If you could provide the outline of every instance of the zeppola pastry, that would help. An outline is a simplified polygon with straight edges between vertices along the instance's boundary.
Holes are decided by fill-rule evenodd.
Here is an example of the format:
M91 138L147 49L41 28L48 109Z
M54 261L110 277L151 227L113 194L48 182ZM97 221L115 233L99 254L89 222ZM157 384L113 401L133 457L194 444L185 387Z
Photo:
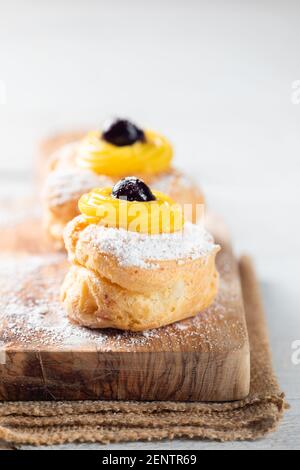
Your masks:
M102 131L93 131L73 142L69 142L57 149L51 157L49 167L50 171L46 179L44 190L45 221L46 229L53 239L57 241L58 245L62 242L62 235L65 224L79 214L77 202L80 196L96 187L100 188L114 185L120 178L132 174L139 176L148 184L165 193L178 203L190 205L191 211L186 217L194 221L196 217L196 205L204 202L203 194L191 180L181 172L172 167L173 150L171 145L165 137L151 130L142 130L129 121L118 119L105 123Z
M141 179L134 177L127 177L116 183L114 187L98 188L80 197L79 206L81 214L69 223L64 232L65 243L71 265L62 287L61 297L70 320L84 326L92 328L115 328L123 330L139 331L160 327L195 315L213 302L218 288L218 275L214 259L220 248L214 242L211 236L202 226L185 222L182 207L165 194L150 188Z

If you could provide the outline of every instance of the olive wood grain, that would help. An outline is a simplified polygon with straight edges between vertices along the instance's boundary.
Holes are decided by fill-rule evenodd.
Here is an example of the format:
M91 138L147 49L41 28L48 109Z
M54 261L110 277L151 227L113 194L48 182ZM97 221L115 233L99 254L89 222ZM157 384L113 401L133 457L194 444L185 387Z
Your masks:
M0 367L0 400L83 400L90 399L125 400L231 401L245 398L249 394L250 372L249 345L237 263L234 257L228 240L219 238L218 242L222 244L222 250L217 259L218 268L221 276L220 291L216 301L209 309L195 317L179 323L144 333L130 333L113 330L91 331L68 325L68 333L64 333L64 325L68 324L63 310L58 308L60 286L69 264L64 254L51 253L51 246L44 237L40 218L25 218L0 230L0 341L4 350ZM8 290L8 278L1 266L9 258L17 259L21 265L29 266L37 255L41 257L53 258L52 262L30 270L30 277L15 277L18 284L18 296L13 324L6 312L12 295ZM29 311L30 316L26 317L28 298L33 305L47 305L46 311L35 315L34 308ZM53 334L53 325L57 326L60 336ZM28 331L29 319L36 326Z

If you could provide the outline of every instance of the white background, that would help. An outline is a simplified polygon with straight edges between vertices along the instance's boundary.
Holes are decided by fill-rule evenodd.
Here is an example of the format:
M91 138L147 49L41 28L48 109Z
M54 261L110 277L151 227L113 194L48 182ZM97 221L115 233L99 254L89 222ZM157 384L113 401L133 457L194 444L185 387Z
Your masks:
M231 229L237 252L248 252L254 256L262 284L269 324L276 370L293 407L279 432L261 443L248 445L269 447L300 446L299 425L300 368L291 363L291 342L300 338L299 286L300 272L300 221L300 105L292 104L292 84L300 78L300 1L294 0L201 0L109 0L50 0L0 0L0 124L0 196L12 193L22 195L30 191L36 145L41 138L56 131L90 126L98 127L107 115L129 116L142 125L147 125L165 133L174 142L177 164L190 172L204 186L210 206L222 212ZM184 447L214 447L214 444L183 442Z

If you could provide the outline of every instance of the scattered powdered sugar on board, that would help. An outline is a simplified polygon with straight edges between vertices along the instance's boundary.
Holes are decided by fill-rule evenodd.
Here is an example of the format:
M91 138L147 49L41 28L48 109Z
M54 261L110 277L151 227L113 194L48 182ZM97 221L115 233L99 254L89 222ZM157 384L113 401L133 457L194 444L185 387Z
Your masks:
M199 344L207 350L223 348L232 341L233 329L237 338L241 338L243 333L243 318L233 321L232 316L236 317L236 306L242 302L238 276L232 276L233 260L225 254L219 255L219 269L223 271L223 264L231 273L222 273L219 292L215 302L205 311L192 318L157 329L137 333L112 330L92 330L70 323L59 300L60 287L68 267L65 254L34 256L18 256L4 255L0 256L0 340L7 348L30 349L40 350L45 349L76 351L84 349L103 351L116 351L125 350L142 351L151 349L151 344L155 345L155 351L165 347L169 350L199 349ZM235 347L239 347L238 342Z
M154 269L159 266L154 261L159 261L176 260L179 264L185 261L198 259L209 254L217 248L211 236L203 227L186 222L183 232L177 232L169 234L151 235L143 234L122 229L107 228L100 225L88 225L80 235L84 241L90 241L102 252L115 256L121 266L134 266L146 269Z
M59 265L65 261L65 255L52 255L42 256L22 256L16 257L3 255L0 259L0 339L5 343L10 342L22 344L29 346L39 342L45 345L66 344L82 340L90 340L89 330L71 325L66 317L59 299L59 290L65 271L58 269Z
M41 348L47 346L72 350L82 346L93 346L93 349L98 348L111 350L110 342L113 341L114 349L118 348L120 342L126 341L126 346L134 346L148 342L144 334L138 334L108 330L91 330L69 322L59 298L60 287L67 269L66 257L62 254L52 255L34 256L23 255L18 256L4 255L0 256L0 341L8 347L13 346L28 348L33 347ZM151 335L155 335L154 330Z

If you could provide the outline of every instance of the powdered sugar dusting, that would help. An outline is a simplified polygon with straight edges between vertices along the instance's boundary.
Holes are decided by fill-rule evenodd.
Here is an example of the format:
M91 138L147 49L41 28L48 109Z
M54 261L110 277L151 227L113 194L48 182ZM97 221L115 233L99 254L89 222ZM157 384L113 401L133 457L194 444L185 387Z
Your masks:
M52 155L51 159L54 164L54 168L63 170L68 169L74 168L74 163L76 159L77 155L78 148L80 144L80 141L76 141L65 144L57 149Z
M29 346L39 342L45 345L67 344L90 339L89 330L71 325L66 317L59 299L59 293L65 270L60 267L65 261L65 255L52 255L43 256L22 256L16 257L5 255L0 258L0 338L3 343L12 342Z
M174 190L174 186L178 186L188 189L190 189L196 185L189 176L177 172L175 173L166 173L158 177L153 181L152 185L153 189L160 191L167 194Z
M89 191L95 187L111 186L111 181L104 176L98 175L88 170L82 170L74 168L75 169L59 169L50 173L45 183L44 196L50 206L60 205L77 198L84 193Z
M175 260L180 264L185 261L197 259L207 255L217 248L213 241L212 236L202 227L186 222L183 232L177 232L169 234L152 235L142 234L121 229L107 228L100 225L91 225L86 228L82 234L83 239L91 241L101 252L107 253L116 256L121 266L134 266L146 269L154 269L159 266L154 261Z
M36 256L18 256L4 255L0 257L0 342L8 349L61 350L74 351L78 350L107 351L130 351L167 350L182 351L219 349L224 350L227 346L239 348L245 335L242 311L242 298L238 277L232 274L235 268L232 257L221 253L218 257L218 267L221 274L220 289L216 300L210 308L194 317L169 326L139 333L125 332L114 330L90 330L70 323L59 300L59 293L62 282L68 268L68 264L64 254Z

